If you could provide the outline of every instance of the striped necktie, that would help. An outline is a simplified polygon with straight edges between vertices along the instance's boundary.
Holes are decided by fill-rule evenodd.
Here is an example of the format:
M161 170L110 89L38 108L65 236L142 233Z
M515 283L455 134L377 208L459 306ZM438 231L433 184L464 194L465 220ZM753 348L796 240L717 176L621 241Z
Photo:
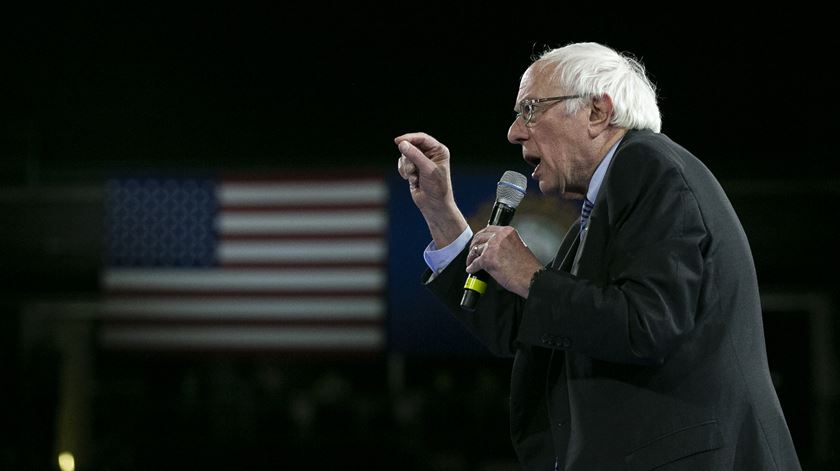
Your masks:
M581 215L580 219L581 223L581 231L585 230L588 224L589 218L591 214L594 204L585 198L583 204L581 211Z

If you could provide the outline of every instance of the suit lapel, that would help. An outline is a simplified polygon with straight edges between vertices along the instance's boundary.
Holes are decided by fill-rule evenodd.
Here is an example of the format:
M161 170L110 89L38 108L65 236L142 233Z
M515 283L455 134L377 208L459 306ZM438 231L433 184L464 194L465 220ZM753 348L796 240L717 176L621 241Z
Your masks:
M555 258L550 266L553 269L569 272L572 268L572 264L580 242L580 221L577 221L567 232L563 240Z

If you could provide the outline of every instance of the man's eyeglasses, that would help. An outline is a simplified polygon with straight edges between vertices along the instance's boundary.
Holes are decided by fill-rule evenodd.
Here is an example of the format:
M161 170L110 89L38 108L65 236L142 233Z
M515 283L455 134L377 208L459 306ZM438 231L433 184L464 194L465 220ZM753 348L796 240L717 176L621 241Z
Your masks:
M522 117L525 125L531 124L536 114L537 108L542 105L549 102L555 102L552 104L555 104L568 99L578 98L582 95L568 95L566 96L562 96L542 98L530 99L524 100L520 102L515 110L516 118Z

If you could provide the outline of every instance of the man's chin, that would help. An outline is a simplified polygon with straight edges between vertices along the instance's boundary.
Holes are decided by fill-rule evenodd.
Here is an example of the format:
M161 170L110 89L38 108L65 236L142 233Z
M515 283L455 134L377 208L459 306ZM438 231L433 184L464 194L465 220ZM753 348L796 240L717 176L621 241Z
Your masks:
M551 197L556 196L562 197L561 193L556 186L557 185L552 185L547 182L543 181L539 181L538 184L540 190L543 195Z
M539 187L542 194L548 197L556 197L560 199L567 200L580 200L584 199L584 194L571 191L564 191L556 186L547 184L540 182Z
M569 193L564 191L556 185L553 185L543 181L539 181L539 186L541 193L545 196L550 197L554 197L562 199L574 199L574 195L570 195Z

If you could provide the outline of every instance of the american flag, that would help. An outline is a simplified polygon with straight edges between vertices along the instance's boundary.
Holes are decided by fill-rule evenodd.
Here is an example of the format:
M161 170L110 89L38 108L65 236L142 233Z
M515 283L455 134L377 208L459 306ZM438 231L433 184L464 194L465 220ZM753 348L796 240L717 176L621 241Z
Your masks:
M386 278L387 186L382 176L324 176L310 175L277 176L226 176L222 177L170 176L119 177L106 181L106 254L102 280L104 320L99 339L104 348L126 350L231 351L271 351L295 353L374 353L384 349L385 288Z

